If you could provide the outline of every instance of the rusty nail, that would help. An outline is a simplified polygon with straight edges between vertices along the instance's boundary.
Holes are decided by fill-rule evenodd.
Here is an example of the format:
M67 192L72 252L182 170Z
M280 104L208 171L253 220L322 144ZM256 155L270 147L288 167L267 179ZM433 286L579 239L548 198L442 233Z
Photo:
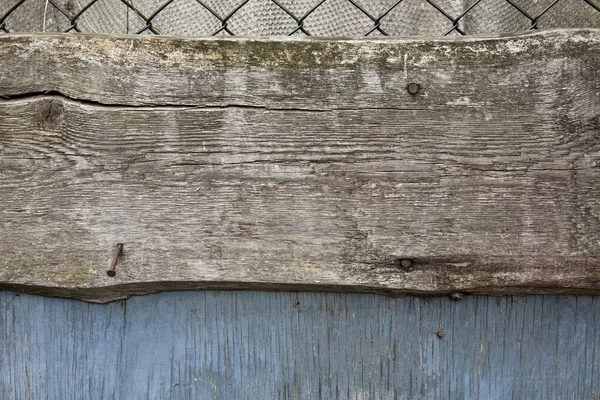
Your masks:
M115 270L118 259L123 249L123 244L119 242L116 246L117 250L113 260L110 267L106 272L109 277L113 277L117 274Z
M415 95L419 93L420 89L420 85L416 83L411 83L407 86L407 90L411 95Z
M411 261L407 259L402 259L400 263L402 267L407 269L411 267L412 263Z
M444 335L444 329L439 329L436 333L437 337L440 339L442 339Z

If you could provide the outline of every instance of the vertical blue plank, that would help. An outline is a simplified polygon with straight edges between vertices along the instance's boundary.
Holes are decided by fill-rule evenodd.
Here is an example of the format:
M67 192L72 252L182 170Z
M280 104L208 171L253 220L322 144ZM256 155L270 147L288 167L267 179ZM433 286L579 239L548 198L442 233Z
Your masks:
M306 399L520 399L529 398L600 399L600 355L599 297L582 296L468 297L458 303L442 297L420 297L390 298L374 295L322 293L201 292L161 293L103 305L69 300L0 292L0 399L254 399L259 398ZM442 339L435 334L440 329L445 330Z
M122 353L121 340L123 333L123 301L104 305L92 304L69 300L44 298L7 292L0 292L0 386L0 399L105 399L118 398L119 358Z

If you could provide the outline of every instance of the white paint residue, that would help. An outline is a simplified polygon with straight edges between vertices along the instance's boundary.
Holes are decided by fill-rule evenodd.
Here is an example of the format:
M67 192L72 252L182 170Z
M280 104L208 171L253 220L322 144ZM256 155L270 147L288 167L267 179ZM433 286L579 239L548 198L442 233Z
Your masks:
M414 63L418 66L426 66L430 64L435 61L436 61L436 56L430 53L426 53L421 55L419 61Z
M383 93L383 90L380 77L378 73L374 71L363 71L361 75L362 75L362 80L364 85L367 89L369 93Z
M472 105L471 101L469 97L463 96L464 97L457 98L450 101L446 102L446 105L465 106L463 105Z
M348 64L353 65L358 63L359 58L357 55L353 55L355 56L345 58L340 61L341 66L342 65L344 65Z
M505 47L507 51L514 54L518 54L524 52L525 52L531 49L531 39L529 39L525 42L521 40L519 40L509 41L505 43Z

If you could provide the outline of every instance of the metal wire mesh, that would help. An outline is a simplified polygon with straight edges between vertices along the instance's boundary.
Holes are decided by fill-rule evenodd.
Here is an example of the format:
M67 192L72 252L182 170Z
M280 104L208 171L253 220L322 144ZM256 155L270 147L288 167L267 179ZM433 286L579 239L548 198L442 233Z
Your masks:
M589 27L600 28L600 0L359 0L0 0L0 33L44 31L65 32L161 34L193 36L224 35L243 35L247 36L268 35L364 36L428 36L510 32L547 28Z

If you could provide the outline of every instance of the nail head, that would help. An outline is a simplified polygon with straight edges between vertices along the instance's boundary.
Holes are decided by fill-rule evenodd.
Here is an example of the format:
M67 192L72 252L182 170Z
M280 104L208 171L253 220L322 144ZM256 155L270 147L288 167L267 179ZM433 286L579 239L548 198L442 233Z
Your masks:
M419 93L420 89L420 85L416 83L411 83L407 86L407 90L411 95L415 95Z

